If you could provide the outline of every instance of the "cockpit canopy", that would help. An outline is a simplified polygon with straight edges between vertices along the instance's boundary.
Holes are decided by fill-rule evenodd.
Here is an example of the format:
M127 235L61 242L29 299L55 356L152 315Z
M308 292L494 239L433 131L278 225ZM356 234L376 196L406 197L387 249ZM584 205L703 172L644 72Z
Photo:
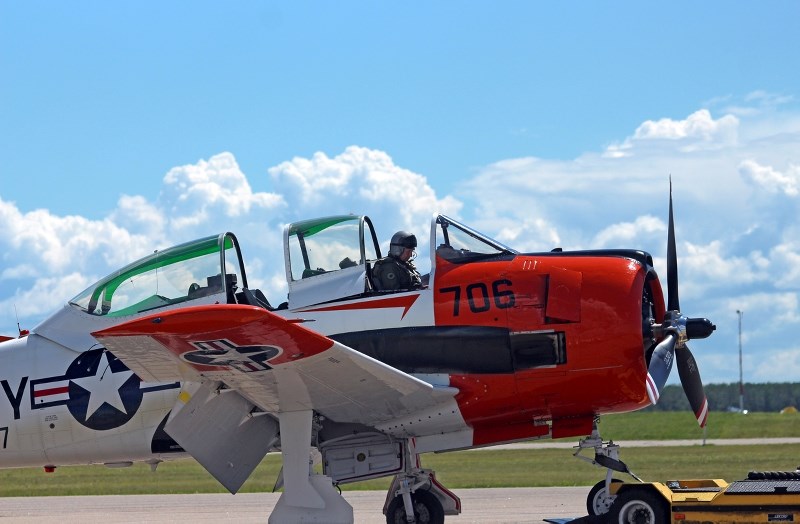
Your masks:
M344 215L308 220L291 224L286 228L285 238L287 282L291 282L332 271L363 264L367 261L373 261L380 258L380 248L370 219L365 216Z
M453 263L461 263L487 259L504 255L517 254L517 251L502 244L482 234L475 230L444 215L435 215L432 224L432 242L435 247L435 251L432 250L432 268L436 263L436 256Z
M292 309L348 297L356 296L369 292L372 288L369 278L369 269L374 261L381 257L380 247L370 219L365 216L343 215L303 221L288 225L284 231L284 242L286 273L289 290L288 307Z
M114 317L131 315L166 306L206 297L213 297L213 301L233 303L236 288L247 288L247 282L238 242L233 233L223 233L179 245L162 251L158 251L111 274L89 287L69 302L90 314Z

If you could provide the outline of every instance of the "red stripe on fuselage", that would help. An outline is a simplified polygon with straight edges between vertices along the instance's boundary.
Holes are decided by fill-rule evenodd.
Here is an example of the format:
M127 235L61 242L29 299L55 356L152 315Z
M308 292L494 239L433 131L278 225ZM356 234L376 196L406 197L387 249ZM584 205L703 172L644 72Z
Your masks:
M43 389L34 391L34 397L42 397L52 395L61 394L65 394L69 392L68 386L64 386L60 387L46 389Z
M362 301L346 304L341 304L317 308L311 308L299 310L305 312L316 312L339 311L369 309L396 308L403 308L403 312L401 319L404 317L419 297L419 294L415 294L368 301Z

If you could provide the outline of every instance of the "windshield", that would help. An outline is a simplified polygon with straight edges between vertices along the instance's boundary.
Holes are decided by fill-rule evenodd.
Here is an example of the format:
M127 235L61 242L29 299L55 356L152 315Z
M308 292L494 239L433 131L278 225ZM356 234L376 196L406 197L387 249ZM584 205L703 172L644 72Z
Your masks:
M503 255L514 254L518 252L444 215L438 215L436 222L437 226L436 237L436 255L453 262L461 262L488 258Z
M237 240L232 233L211 236L156 252L107 276L69 301L90 314L116 316L129 315L206 296L218 294L232 294L236 288L247 286Z

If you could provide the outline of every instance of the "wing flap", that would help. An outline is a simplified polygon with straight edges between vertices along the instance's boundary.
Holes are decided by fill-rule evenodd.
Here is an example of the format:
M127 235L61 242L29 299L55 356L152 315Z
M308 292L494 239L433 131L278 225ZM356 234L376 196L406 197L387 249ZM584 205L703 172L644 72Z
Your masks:
M185 406L165 425L165 431L189 453L231 493L236 493L275 443L279 432L278 423L271 416L251 416L254 405L234 391L226 390L224 394L218 392L219 383L208 382L202 385Z
M439 388L358 352L299 324L257 307L238 305L208 305L169 311L117 326L92 334L136 372L161 380L209 380L223 382L262 409L271 413L312 409L335 421L360 423L372 426L393 427L392 422L438 407L452 411L456 389ZM465 427L460 416L448 418L448 427L436 427L437 432L456 431Z

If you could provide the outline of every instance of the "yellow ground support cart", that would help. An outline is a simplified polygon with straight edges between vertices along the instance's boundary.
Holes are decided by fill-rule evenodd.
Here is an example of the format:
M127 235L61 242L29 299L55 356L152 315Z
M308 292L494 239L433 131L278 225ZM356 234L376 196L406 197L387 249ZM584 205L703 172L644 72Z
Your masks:
M616 524L713 524L738 523L800 522L800 470L791 472L751 472L745 480L730 483L717 479L668 481L664 483L612 483L610 490L616 497L606 517L608 522Z

